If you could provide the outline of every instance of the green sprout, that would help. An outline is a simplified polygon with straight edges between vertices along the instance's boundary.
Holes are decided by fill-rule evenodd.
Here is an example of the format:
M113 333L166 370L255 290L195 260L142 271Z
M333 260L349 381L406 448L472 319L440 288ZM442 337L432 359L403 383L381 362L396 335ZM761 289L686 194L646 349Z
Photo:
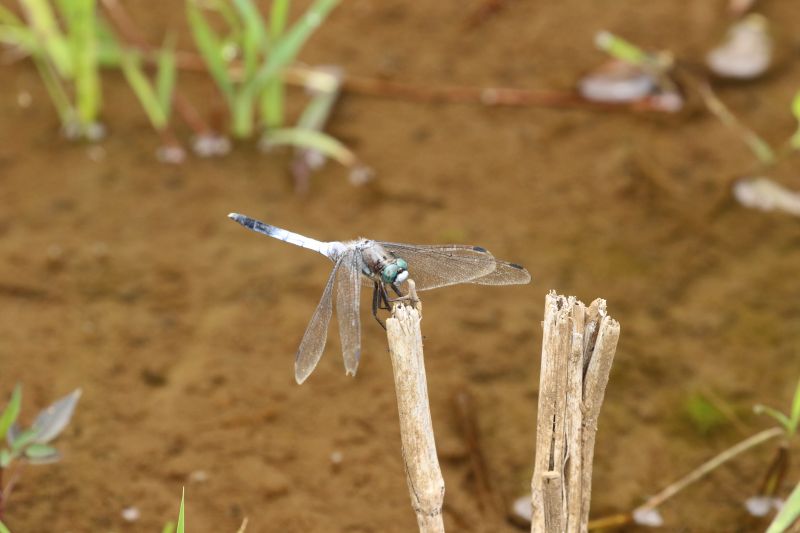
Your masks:
M141 55L132 51L123 53L120 57L122 70L129 84L139 100L153 127L161 133L168 127L176 78L176 66L174 48L174 39L170 37L163 49L158 52L157 68L154 84L149 81L141 64Z
M193 37L210 73L228 106L231 117L233 135L238 138L250 138L255 130L255 107L260 101L262 118L265 127L274 127L281 124L283 113L282 70L292 62L303 45L313 32L323 21L339 0L316 0L298 20L288 29L284 29L288 7L288 0L276 0L273 5L272 20L269 28L252 0L233 0L234 10L224 0L210 0L201 4L201 0L187 0L187 14ZM223 37L213 29L205 11L214 12L226 22L228 32ZM241 60L241 71L237 77L232 71L235 58Z
M162 530L162 533L185 533L184 505L185 497L185 487L182 491L182 495L179 509L179 513L177 521L177 525L173 522L168 522Z
M796 131L790 139L789 143L793 150L800 150L800 91L798 91L794 97L791 107L792 112L795 118L798 122L798 126Z
M787 439L791 438L795 435L800 424L800 382L799 380L788 415L776 409L760 404L754 406L754 412L757 414L765 414L776 420L784 430Z
M630 64L640 66L645 66L653 62L653 58L651 55L632 43L608 31L600 31L595 38L595 43L598 48L615 58Z
M789 530L794 523L800 518L800 483L798 483L768 528L766 533L782 533Z
M58 461L61 457L58 451L50 444L68 425L81 394L81 389L76 390L42 410L29 428L22 430L17 422L21 410L22 394L22 387L18 384L13 391L9 402L0 415L0 437L4 436L8 446L0 449L0 513L2 513L3 501L9 495L13 482L9 482L7 486L2 487L2 475L18 460L33 464L46 464ZM0 533L4 533L1 528Z
M93 141L103 136L103 129L97 121L102 103L99 70L98 20L95 0L73 0L56 2L55 10L47 0L20 0L25 16L25 22L20 20L6 8L0 9L0 41L17 47L30 54L42 79L46 89L59 115L64 131L69 138L83 137Z

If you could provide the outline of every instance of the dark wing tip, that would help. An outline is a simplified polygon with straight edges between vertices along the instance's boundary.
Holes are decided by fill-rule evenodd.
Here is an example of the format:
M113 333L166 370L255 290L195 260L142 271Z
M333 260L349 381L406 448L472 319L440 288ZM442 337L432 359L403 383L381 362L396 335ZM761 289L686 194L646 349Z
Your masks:
M482 253L488 253L488 250L482 247L477 246L473 246L473 250Z
M509 266L519 270L526 270L522 265L514 263L508 263Z

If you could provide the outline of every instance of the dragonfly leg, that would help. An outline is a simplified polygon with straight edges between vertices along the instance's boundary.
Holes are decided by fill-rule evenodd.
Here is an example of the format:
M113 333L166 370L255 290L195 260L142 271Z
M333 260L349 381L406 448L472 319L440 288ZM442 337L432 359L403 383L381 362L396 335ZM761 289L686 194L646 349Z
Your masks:
M394 283L390 285L398 297L393 298L387 298L386 302L392 302L390 303L412 300L412 296L409 294L403 295L398 286Z
M383 293L378 282L376 282L373 287L372 310L372 314L375 319L384 330L386 329L385 325L378 316L378 310L384 308L381 306Z

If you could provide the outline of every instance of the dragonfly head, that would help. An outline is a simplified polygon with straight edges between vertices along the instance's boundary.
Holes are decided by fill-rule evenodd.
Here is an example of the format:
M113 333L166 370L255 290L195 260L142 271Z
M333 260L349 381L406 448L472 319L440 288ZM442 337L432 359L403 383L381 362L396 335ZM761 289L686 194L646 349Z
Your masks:
M392 263L385 266L381 272L382 281L389 284L400 283L404 282L408 277L407 263L404 259L398 258Z

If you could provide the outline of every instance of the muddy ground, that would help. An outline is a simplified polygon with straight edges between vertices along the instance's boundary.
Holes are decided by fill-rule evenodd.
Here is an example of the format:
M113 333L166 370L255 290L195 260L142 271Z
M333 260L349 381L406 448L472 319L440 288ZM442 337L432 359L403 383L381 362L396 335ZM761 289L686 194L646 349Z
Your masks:
M16 381L25 384L25 421L50 401L79 386L84 392L75 419L58 443L66 458L55 466L29 467L8 504L6 521L14 532L154 532L176 514L182 486L186 485L188 532L232 532L249 516L249 532L374 532L415 530L402 467L391 367L382 329L364 316L362 365L355 380L344 376L335 328L320 366L300 388L293 381L293 356L332 266L320 256L245 231L224 217L235 210L320 239L347 239L362 235L389 241L475 243L529 268L534 283L516 288L461 286L425 293L423 326L432 411L447 489L445 519L449 531L514 531L513 526L481 515L452 402L453 392L465 388L473 393L487 461L498 492L509 501L526 492L532 470L543 301L551 288L587 301L603 296L623 328L597 441L592 515L599 516L631 508L718 451L771 424L750 411L755 402L786 406L800 374L800 222L788 216L749 211L728 200L728 182L751 167L753 159L737 138L702 110L677 117L535 108L507 109L410 102L345 94L329 128L377 171L374 183L357 189L348 183L344 169L331 164L314 177L309 195L297 196L287 172L289 154L261 155L252 143L239 143L229 157L167 166L153 158L158 141L122 80L114 73L105 76L107 138L98 150L61 139L52 107L31 64L20 62L4 68L0 94L0 305L0 393L7 395ZM308 64L340 64L350 73L429 83L569 89L578 75L603 59L591 44L596 31L608 28L652 49L665 49L697 62L726 25L722 2L514 2L470 31L463 20L479 2L414 3L354 0L338 7L301 55ZM774 449L767 445L723 468L662 508L669 531L758 531L765 526L748 518L741 503L757 489ZM782 38L784 62L759 83L719 85L720 96L771 143L782 141L796 128L787 106L800 84L797 30L800 14L791 1L764 0L760 7ZM182 2L129 6L155 43L169 27L185 30ZM691 421L686 405L699 395L723 407L727 414L707 432ZM201 75L185 74L180 80L195 102L214 108L213 90ZM776 180L800 189L797 159L778 168ZM142 511L138 523L125 523L120 512L130 505ZM17 106L19 92L33 96L29 109Z

